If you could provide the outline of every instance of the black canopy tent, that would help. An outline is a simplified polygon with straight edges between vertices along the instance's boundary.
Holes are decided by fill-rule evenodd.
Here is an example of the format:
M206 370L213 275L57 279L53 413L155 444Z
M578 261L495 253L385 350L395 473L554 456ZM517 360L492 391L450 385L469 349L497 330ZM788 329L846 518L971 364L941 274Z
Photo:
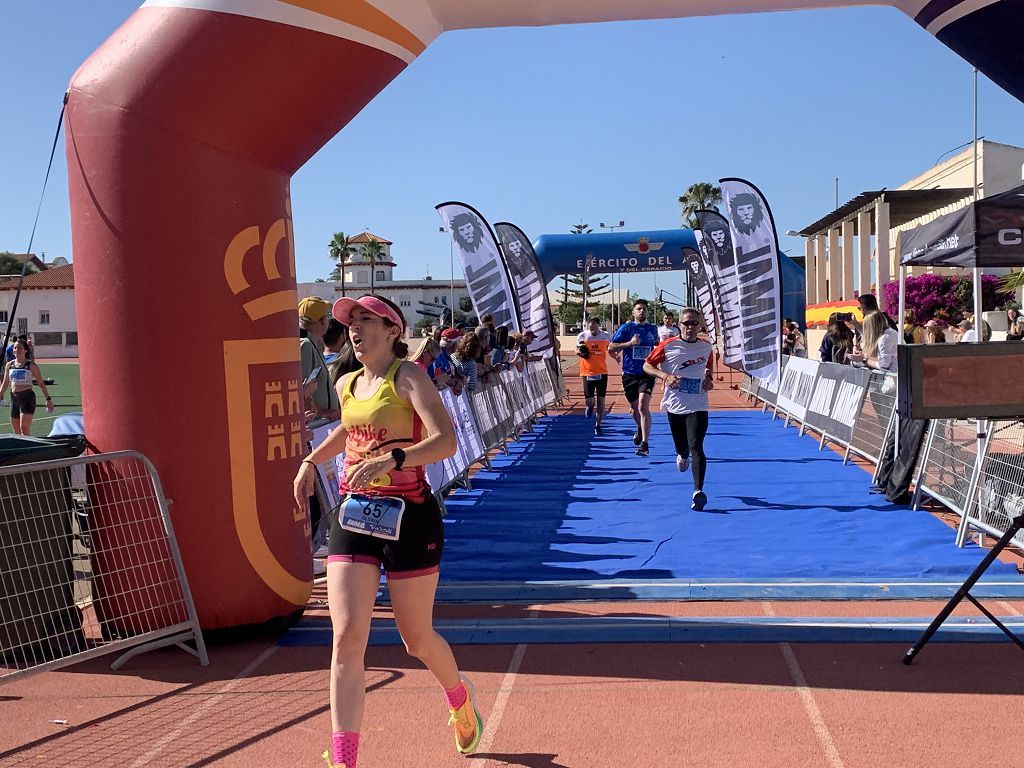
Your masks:
M1024 266L1024 185L978 201L903 233L900 238L899 261L901 267L918 265L975 268L1000 268Z

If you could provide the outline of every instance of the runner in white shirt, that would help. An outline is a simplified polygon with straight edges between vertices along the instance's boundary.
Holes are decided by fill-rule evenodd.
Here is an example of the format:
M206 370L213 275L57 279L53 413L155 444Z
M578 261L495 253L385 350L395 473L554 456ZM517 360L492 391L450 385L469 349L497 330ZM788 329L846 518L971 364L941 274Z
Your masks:
M663 317L663 323L658 328L659 343L671 337L681 337L681 332L679 327L675 321L675 315L671 312L666 311Z
M703 489L707 463L703 445L708 426L708 390L713 389L713 345L698 337L703 327L699 310L688 308L680 312L682 338L671 337L658 345L647 358L644 364L644 371L662 380L665 385L661 406L667 415L677 455L676 464L680 472L685 472L692 465L693 491L691 508L702 511L708 501Z

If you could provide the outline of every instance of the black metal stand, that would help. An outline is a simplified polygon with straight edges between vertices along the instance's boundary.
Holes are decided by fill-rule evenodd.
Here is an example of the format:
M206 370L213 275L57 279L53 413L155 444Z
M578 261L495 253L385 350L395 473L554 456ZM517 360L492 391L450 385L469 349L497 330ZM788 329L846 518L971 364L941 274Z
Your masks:
M906 653L903 658L903 663L909 665L961 601L966 598L1015 643L1024 650L1024 642L1011 631L968 592L984 574L987 569L1014 537L1024 526L1024 513L1014 519L1009 527L933 621L914 645Z

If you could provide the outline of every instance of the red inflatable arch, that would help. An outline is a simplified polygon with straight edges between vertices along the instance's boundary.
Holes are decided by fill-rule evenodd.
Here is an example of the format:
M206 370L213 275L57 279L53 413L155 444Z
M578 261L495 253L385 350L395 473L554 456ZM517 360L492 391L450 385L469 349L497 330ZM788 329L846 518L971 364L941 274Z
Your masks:
M289 177L443 31L457 28L604 21L837 5L809 0L541 0L528 3L500 0L149 0L86 61L71 81L67 141L84 406L91 440L103 450L138 449L154 460L173 503L175 526L203 627L214 628L261 622L303 607L311 589L308 524L291 500L291 483L301 451L295 282ZM979 3L934 0L896 4L1019 98L1024 74L1018 40L1012 40L1015 0Z

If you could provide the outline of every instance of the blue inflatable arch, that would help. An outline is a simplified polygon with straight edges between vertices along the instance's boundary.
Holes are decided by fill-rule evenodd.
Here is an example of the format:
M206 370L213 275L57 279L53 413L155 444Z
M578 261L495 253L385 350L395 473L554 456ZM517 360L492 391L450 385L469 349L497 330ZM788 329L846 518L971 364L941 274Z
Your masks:
M594 260L592 270L594 274L622 273L645 273L684 270L683 249L697 250L697 245L692 229L681 228L670 230L624 232L579 235L571 234L548 234L539 236L533 244L541 266L546 284L561 274L582 274L585 260L591 256ZM805 303L805 270L788 257L780 254L780 274L783 290L782 317L803 319Z

